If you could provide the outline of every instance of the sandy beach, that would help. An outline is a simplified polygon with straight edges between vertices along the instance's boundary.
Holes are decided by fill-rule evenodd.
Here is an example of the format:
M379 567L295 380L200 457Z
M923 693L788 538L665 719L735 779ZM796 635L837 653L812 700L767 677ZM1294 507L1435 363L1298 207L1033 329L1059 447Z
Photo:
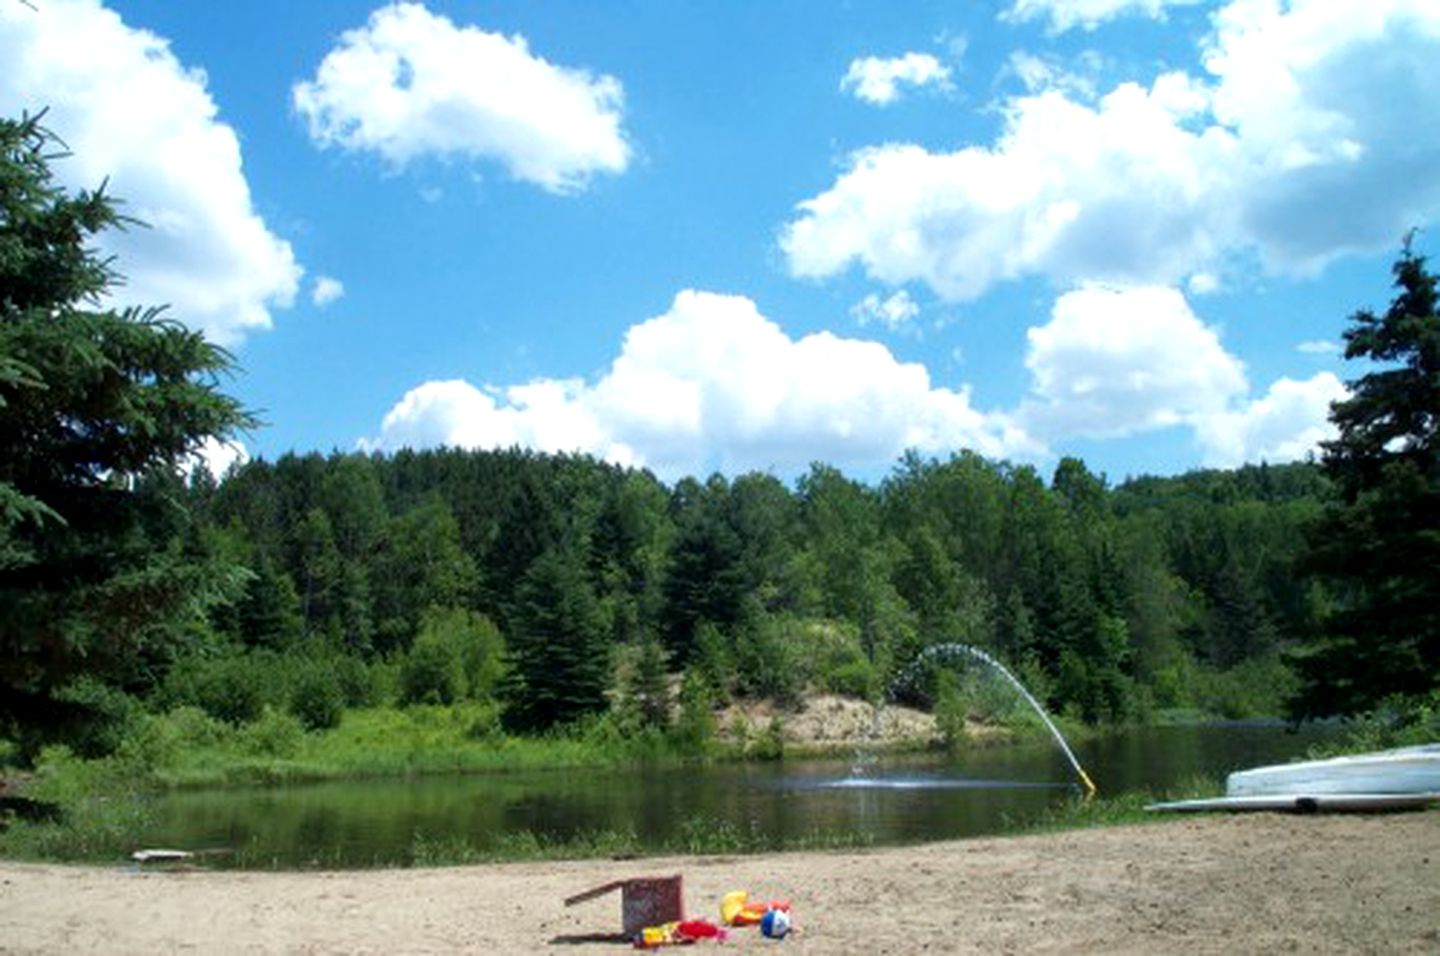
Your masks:
M0 863L0 951L7 953L265 952L270 953L620 953L625 944L595 937L619 929L619 898L614 895L566 909L562 899L597 884L629 876L683 874L688 915L715 918L720 896L732 889L792 900L798 930L784 942L765 941L755 929L733 931L726 948L828 953L996 952L1196 953L1286 951L1351 953L1440 952L1440 811L1386 816L1259 815L1173 819L1157 824L852 852L511 864L444 869L286 873L226 872L142 872L132 866L110 868Z

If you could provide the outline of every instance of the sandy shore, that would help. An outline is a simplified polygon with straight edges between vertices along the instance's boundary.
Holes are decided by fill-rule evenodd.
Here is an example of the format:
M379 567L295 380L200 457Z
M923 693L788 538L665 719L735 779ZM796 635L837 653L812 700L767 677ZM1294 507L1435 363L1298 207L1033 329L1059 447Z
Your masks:
M567 909L562 898L613 878L682 873L689 912L713 918L722 893L736 888L792 900L799 932L781 944L765 940L754 930L737 931L725 948L824 953L1015 952L1440 952L1440 812L1387 816L1242 816L1175 819L1156 824L1013 838L984 839L862 852L514 864L448 869L309 873L141 872L130 869L0 863L0 951L10 953L284 952L288 953L627 952L627 946L592 938L619 928L619 899L614 895Z

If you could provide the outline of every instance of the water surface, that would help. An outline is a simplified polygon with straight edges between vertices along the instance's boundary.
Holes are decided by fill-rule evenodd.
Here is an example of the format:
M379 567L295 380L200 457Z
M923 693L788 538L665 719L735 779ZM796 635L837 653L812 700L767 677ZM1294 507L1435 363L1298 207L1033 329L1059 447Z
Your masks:
M520 835L558 844L607 832L623 834L645 849L687 846L706 834L725 831L740 835L748 847L778 849L825 839L893 844L988 834L1011 829L1072 798L1077 791L1074 770L1053 743L1039 743L978 750L951 759L932 755L883 758L855 776L849 759L788 761L782 763L466 775L178 793L158 799L152 824L136 845L233 850L240 865L291 867L408 865L428 846L460 847L485 855ZM1281 725L1234 724L1218 726L1151 728L1107 735L1074 748L1103 795L1139 790L1159 793L1200 775L1219 777L1235 769L1290 759L1335 731L1309 727L1294 734Z

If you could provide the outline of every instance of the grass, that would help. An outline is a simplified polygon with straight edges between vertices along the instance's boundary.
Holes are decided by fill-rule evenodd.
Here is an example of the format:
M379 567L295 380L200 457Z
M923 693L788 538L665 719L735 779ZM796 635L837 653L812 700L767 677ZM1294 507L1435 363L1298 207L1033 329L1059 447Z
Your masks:
M135 790L208 788L427 775L614 766L643 761L688 759L686 755L657 733L624 734L606 719L541 737L514 737L500 731L492 707L474 702L446 706L389 707L347 711L338 728L307 733L289 713L268 709L255 723L237 727L215 720L194 708L181 708L162 715L144 715L113 756L83 761L60 746L42 751L27 792L35 798L69 804L79 797L123 793Z
M1216 796L1223 792L1223 787L1217 779L1206 777L1195 777L1158 793L1142 791L1087 798L1078 795L1063 805L1051 808L1034 817L1016 823L1004 831L1008 834L1049 833L1090 828L1161 822L1174 817L1145 811L1145 807L1153 803Z

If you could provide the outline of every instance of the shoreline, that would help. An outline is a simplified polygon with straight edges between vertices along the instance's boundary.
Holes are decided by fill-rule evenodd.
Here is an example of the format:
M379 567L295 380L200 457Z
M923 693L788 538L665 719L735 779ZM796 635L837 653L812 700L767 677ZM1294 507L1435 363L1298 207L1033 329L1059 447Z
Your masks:
M779 945L750 930L735 931L727 947L781 946L815 953L1004 952L1220 952L1293 948L1318 952L1433 951L1440 947L1440 811L1379 816L1235 815L855 851L514 863L434 869L303 872L149 872L136 868L0 862L0 950L9 953L176 951L350 953L509 952L620 953L629 946L595 937L619 929L619 901L612 896L567 909L562 899L615 878L682 873L688 914L714 919L720 896L733 889L793 901L797 934Z

